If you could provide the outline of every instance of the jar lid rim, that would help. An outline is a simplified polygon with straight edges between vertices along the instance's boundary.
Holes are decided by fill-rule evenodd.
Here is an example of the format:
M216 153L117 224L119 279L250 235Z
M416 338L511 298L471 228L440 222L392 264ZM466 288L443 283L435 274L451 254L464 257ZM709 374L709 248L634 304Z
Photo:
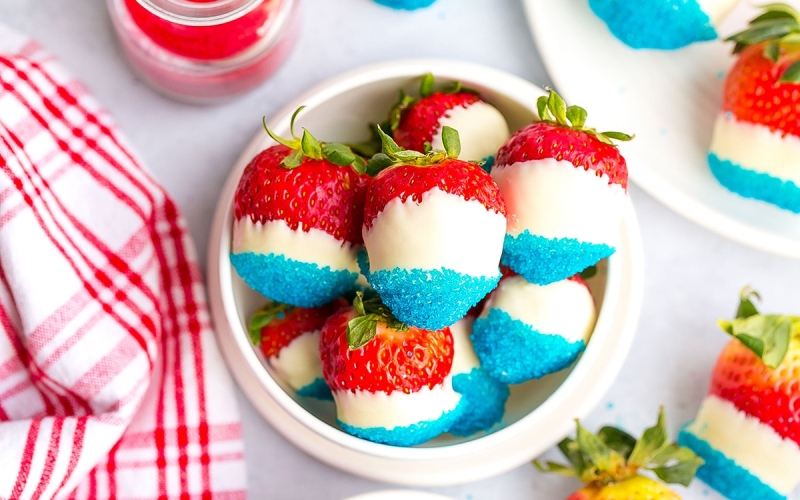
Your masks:
M140 5L155 15L170 22L187 25L212 25L231 21L246 14L264 0L215 0L207 1L175 0L136 0Z

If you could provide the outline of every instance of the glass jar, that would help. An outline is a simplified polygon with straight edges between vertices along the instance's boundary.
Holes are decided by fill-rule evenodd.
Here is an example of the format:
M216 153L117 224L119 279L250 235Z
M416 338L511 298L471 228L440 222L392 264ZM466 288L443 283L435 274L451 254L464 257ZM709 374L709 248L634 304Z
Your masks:
M201 104L223 101L252 89L264 81L276 71L290 54L299 30L298 0L107 0L110 14L122 48L134 70L148 83L163 94L178 100Z

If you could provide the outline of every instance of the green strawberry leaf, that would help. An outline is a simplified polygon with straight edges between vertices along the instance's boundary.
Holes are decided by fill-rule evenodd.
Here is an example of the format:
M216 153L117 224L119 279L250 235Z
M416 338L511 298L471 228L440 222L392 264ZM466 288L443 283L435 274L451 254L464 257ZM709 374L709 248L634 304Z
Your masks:
M597 436L591 433L582 426L576 419L577 431L576 441L581 451L586 457L586 462L601 471L615 470L624 463L624 458L618 453L608 446Z
M262 329L267 326L276 319L281 318L294 308L285 304L275 302L271 302L258 309L251 317L248 326L249 337L252 344L257 346L261 344Z
M290 121L290 132L292 136L295 140L297 140L297 136L296 136L294 131L295 123L297 116L304 110L306 106L302 106L298 107L292 115Z
M780 83L793 83L795 84L800 83L800 60L790 65L784 72L780 79Z
M427 97L433 94L434 90L435 80L433 73L428 73L422 76L419 92L422 97Z
M749 22L750 26L766 21L777 19L794 19L793 15L787 12L779 11L768 11L758 16Z
M558 448L567 459L578 477L581 477L586 469L586 463L585 458L578 444L574 439L567 437L558 443Z
M333 143L326 143L321 146L321 155L328 161L338 166L348 166L352 164L356 161L356 156L349 147L343 144Z
M579 274L580 277L584 280L588 280L596 276L597 272L597 267L595 266L590 266L580 273Z
M635 136L619 132L609 131L604 132L600 132L599 136L604 136L608 138L624 142L631 141Z
M576 471L572 468L556 463L549 461L543 464L537 460L534 460L533 463L537 470L547 473L553 473L568 477L576 477Z
M730 37L725 41L732 41L748 45L752 45L764 41L778 39L793 32L799 28L797 21L793 19L774 19L761 22L740 32Z
M752 299L761 300L760 294L749 287L744 287L740 293L740 303L737 309L736 318L741 319L747 318L759 314L759 313Z
M587 111L579 106L572 105L567 107L566 115L573 128L579 129L583 128L587 119L588 115Z
M363 316L367 314L364 305L364 293L359 291L360 292L356 292L356 295L352 303L357 315L359 316Z
M549 113L548 104L548 96L540 96L537 100L537 109L540 120L545 121L549 121L552 119Z
M769 367L774 369L781 364L788 350L790 341L793 321L800 319L790 316L768 315L755 315L745 318L738 318L731 322L722 320L718 322L724 331L741 342L756 355Z
M355 172L362 175L367 174L367 163L363 158L359 156L355 156L355 158L351 165Z
M799 22L800 22L800 12L793 7L785 3L781 2L776 2L758 6L762 9L766 11L774 14L778 14L782 13L787 15Z
M302 164L303 154L302 149L296 149L282 160L281 165L285 167L290 169L298 167Z
M564 126L569 126L566 114L566 102L555 92L551 90L548 99L548 106L558 124Z
M689 486L696 473L697 469L705 462L690 449L673 443L666 447L657 455L653 459L648 465L648 469L653 471L661 480L669 484L680 484L684 486Z
M403 150L394 140L381 129L380 125L376 126L381 141L382 147L382 151L386 156L392 157Z
M303 133L301 141L302 149L304 155L309 158L318 160L323 158L321 146L319 142L307 129L303 129Z
M279 136L272 131L268 126L266 120L265 115L262 119L262 123L264 128L269 136L278 143L288 147L294 150L299 148L299 141L296 139L286 139Z
M379 316L372 314L355 317L348 322L346 335L350 351L356 350L364 346L372 340L376 335Z
M420 158L424 158L425 156L424 154L417 151L411 150L401 150L394 154L394 159L405 162L412 162Z
M391 158L387 155L383 153L377 153L367 162L366 167L366 173L373 177L375 176L383 170L395 164L395 160Z
M777 63L780 57L780 43L776 40L767 44L764 51L764 56L769 59L776 63Z
M631 454L636 444L636 439L628 433L614 427L607 426L602 428L598 431L598 437L609 447L627 459Z
M448 157L455 159L460 155L461 149L461 145L459 133L455 129L445 125L442 129L442 139L444 147Z
M388 123L389 129L393 131L398 128L404 111L414 103L416 99L408 95L401 89L399 92L399 99L391 109L389 115Z
M663 406L659 412L658 420L656 425L645 430L642 436L637 442L628 459L629 465L636 466L643 466L648 463L664 449L667 445L667 431Z

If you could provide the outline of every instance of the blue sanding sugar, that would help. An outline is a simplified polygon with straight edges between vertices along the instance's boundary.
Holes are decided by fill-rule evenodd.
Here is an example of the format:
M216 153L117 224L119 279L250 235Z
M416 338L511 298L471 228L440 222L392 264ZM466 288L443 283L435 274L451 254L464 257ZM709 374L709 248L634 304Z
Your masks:
M409 325L430 330L438 330L456 323L461 318L488 293L496 287L501 275L499 269L495 277L476 277L459 273L449 269L422 270L418 269L407 270L396 268L391 270L380 270L366 275L368 281L384 302L392 311L396 318Z
M487 431L494 425L501 421L505 410L505 405L510 393L507 385L492 378L477 366L469 372L455 375L452 380L454 390L462 395L459 405L463 407L463 413L460 419L454 423L449 432L457 436L468 436L480 431Z
M709 443L693 434L685 428L679 433L678 444L690 448L706 462L698 470L695 476L730 500L785 500L785 497L764 483L758 478L719 451L712 448Z
M333 400L332 392L329 387L322 378L316 378L313 382L301 388L296 391L297 395L304 397L308 397L323 400Z
M433 4L436 0L374 0L379 4L390 7L395 9L408 10L413 10L428 7Z
M745 197L768 202L795 213L800 213L800 186L789 180L785 180L763 173L744 168L727 160L722 160L712 153L708 155L709 166L713 174L722 185L731 191Z
M487 173L491 173L491 170L494 165L495 161L495 156L490 156L483 159L482 162L481 166Z
M265 254L247 253L231 254L230 259L237 272L249 286L271 300L299 307L319 307L353 290L359 275L346 270L334 271L328 266L321 268L315 264L301 262L273 254Z
M675 49L683 47L695 42L713 40L718 37L709 17L701 8L697 0L589 0L589 4L594 13L605 22L613 35L632 48Z
M521 321L514 319L506 312L492 308L486 317L480 317L474 322L471 338L482 368L492 377L505 383L515 384L539 378L569 367L585 348L585 341L571 342L558 335L541 333Z
M533 284L544 285L569 278L613 254L615 249L607 245L582 242L572 238L558 238L554 239L533 235L526 230L517 236L506 235L501 263L507 266Z
M448 431L454 422L458 420L463 410L458 404L455 409L443 413L438 419L420 422L404 427L396 427L389 429L382 427L361 428L349 425L337 419L338 425L347 433L369 441L391 445L409 447L424 443Z

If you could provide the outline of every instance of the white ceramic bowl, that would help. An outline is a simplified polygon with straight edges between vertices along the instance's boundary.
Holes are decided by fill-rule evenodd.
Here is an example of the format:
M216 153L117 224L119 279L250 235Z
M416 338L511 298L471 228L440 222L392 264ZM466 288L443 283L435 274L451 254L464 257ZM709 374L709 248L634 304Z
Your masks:
M517 467L548 449L575 428L573 419L584 417L598 403L620 370L633 338L641 303L643 269L640 237L635 214L630 203L625 212L617 252L599 267L599 274L589 282L599 306L598 322L585 352L572 368L532 382L513 386L502 424L490 434L466 439L445 435L421 447L403 448L373 443L348 435L336 427L334 404L296 397L271 376L258 349L249 344L246 325L248 316L265 301L238 277L229 262L232 221L232 201L241 172L252 157L273 142L260 130L232 169L217 206L208 252L208 274L211 309L221 350L241 388L264 417L291 442L314 457L342 470L380 481L419 486L449 485L479 480ZM324 83L292 102L268 122L280 135L288 135L290 115L302 104L308 107L300 114L295 128L306 127L325 141L354 141L368 138L367 123L383 120L400 87L413 92L420 75L432 71L440 81L457 80L477 90L505 115L513 131L533 121L537 99L544 91L520 78L483 66L454 61L416 60L393 62L359 69Z

